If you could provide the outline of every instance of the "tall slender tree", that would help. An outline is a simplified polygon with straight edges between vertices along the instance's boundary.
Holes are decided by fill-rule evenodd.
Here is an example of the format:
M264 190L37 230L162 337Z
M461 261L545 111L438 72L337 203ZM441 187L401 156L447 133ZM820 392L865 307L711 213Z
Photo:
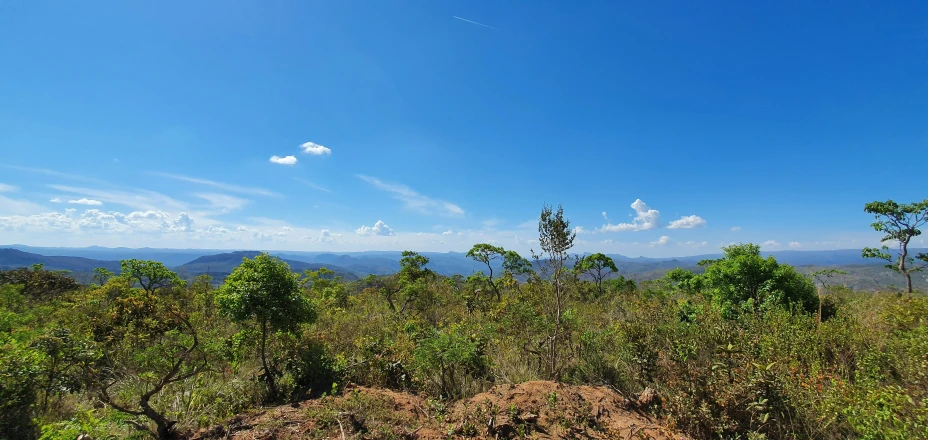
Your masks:
M540 215L538 228L541 253L537 254L532 250L533 257L541 268L542 272L552 285L554 300L552 305L554 322L552 333L548 337L548 365L551 378L557 380L560 376L560 346L564 337L564 326L563 315L565 311L568 292L568 283L571 272L566 266L569 256L568 252L573 246L576 234L570 227L570 221L564 217L563 208L559 205L557 211L553 210L551 206L544 205Z

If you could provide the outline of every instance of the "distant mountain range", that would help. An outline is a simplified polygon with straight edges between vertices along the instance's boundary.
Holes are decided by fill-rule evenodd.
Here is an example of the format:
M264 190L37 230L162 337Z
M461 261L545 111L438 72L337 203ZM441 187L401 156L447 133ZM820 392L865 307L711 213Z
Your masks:
M119 260L133 258L160 261L188 280L206 272L219 282L239 265L244 257L254 257L259 251L238 251L194 249L116 248L93 247L81 248L54 248L11 245L0 247L0 270L42 263L47 269L72 271L78 280L85 282L90 280L93 268L104 267L115 272L119 272ZM762 253L774 256L778 261L796 266L800 271L807 272L819 267L839 267L849 272L847 276L836 278L835 282L857 288L870 289L898 285L898 275L882 267L882 261L862 258L860 250L847 249L826 251L779 251ZM401 251L378 251L337 253L325 252L269 251L274 255L286 261L294 271L317 270L321 267L327 267L346 280L353 280L370 274L383 275L398 271ZM714 254L669 258L629 257L617 254L611 254L621 274L639 281L658 278L669 270L679 267L700 271L696 265L700 260L720 258L722 254ZM482 264L473 261L460 252L422 252L430 259L429 268L445 275L457 274L468 275L484 268ZM916 285L928 285L924 276L915 276ZM928 252L928 249L910 249L913 253Z

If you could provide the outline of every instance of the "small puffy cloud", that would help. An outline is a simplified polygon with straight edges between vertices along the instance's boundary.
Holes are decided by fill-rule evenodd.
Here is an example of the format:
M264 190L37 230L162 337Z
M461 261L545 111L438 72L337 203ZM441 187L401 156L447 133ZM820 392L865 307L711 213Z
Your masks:
M669 236L661 236L657 241L651 242L650 241L649 246L653 247L656 246L662 246L667 244L671 241Z
M741 229L741 227L737 226L735 226L730 229L730 230L734 232L740 231Z
M297 163L297 158L291 155L282 157L275 155L268 160L272 163L284 165L293 165Z
M326 229L322 229L320 233L319 240L321 242L333 242L343 234L334 233Z
M372 227L362 226L354 232L359 235L366 236L391 236L395 235L393 230L381 220L378 220Z
M448 236L453 235L453 231L452 230L449 230L442 232L443 237L444 236Z
M606 212L604 210L601 214L605 221L606 220L608 223L608 217Z
M598 232L610 232L633 231L648 230L656 228L660 226L660 215L659 211L650 208L639 198L629 206L636 212L636 215L631 223L624 223L614 224L608 223L600 228Z
M89 199L85 198L81 198L81 199L72 200L68 200L69 205L70 204L79 204L84 205L99 206L103 204L103 203L97 200Z
M0 183L0 193L5 192L14 192L20 189L16 186L7 184Z
M774 240L769 240L764 242L760 245L763 247L779 247L780 245L780 243Z
M581 226L576 226L573 230L574 233L580 235L578 234L583 234L588 232Z
M668 226L668 229L687 229L699 227L706 225L706 221L702 218L696 215L692 215L688 216L684 216L677 220L672 221Z
M58 197L55 197L51 199L50 198L49 202L54 203L62 203L62 199Z
M321 145L311 142L306 142L300 146L305 153L313 155L331 155L331 149Z
M792 241L788 244L790 248L797 249L802 247L801 243L794 241Z

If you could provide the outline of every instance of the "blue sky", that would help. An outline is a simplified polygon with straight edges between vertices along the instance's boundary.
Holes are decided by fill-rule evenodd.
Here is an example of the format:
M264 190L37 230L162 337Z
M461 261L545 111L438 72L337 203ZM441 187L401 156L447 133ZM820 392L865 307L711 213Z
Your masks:
M429 1L113 2L4 1L0 11L0 243L61 246L89 245L356 251L377 249L462 250L486 240L527 253L537 235L536 220L543 203L561 204L579 232L576 250L655 256L705 254L731 242L765 243L765 250L857 248L878 243L862 204L874 200L916 201L927 197L928 107L928 2L644 2L478 1Z

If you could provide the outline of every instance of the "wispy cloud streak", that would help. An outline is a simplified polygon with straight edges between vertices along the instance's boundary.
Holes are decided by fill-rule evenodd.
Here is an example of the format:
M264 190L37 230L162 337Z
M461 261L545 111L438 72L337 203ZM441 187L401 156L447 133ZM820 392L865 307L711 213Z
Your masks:
M282 195L265 189L252 187L246 187L228 184L200 178L157 172L151 172L150 174L176 180L203 185L210 186L228 191L233 192L271 197L280 197Z
M469 23L480 26L496 30L496 28L491 26L487 25L477 22L460 17L456 16L453 16L453 18Z

